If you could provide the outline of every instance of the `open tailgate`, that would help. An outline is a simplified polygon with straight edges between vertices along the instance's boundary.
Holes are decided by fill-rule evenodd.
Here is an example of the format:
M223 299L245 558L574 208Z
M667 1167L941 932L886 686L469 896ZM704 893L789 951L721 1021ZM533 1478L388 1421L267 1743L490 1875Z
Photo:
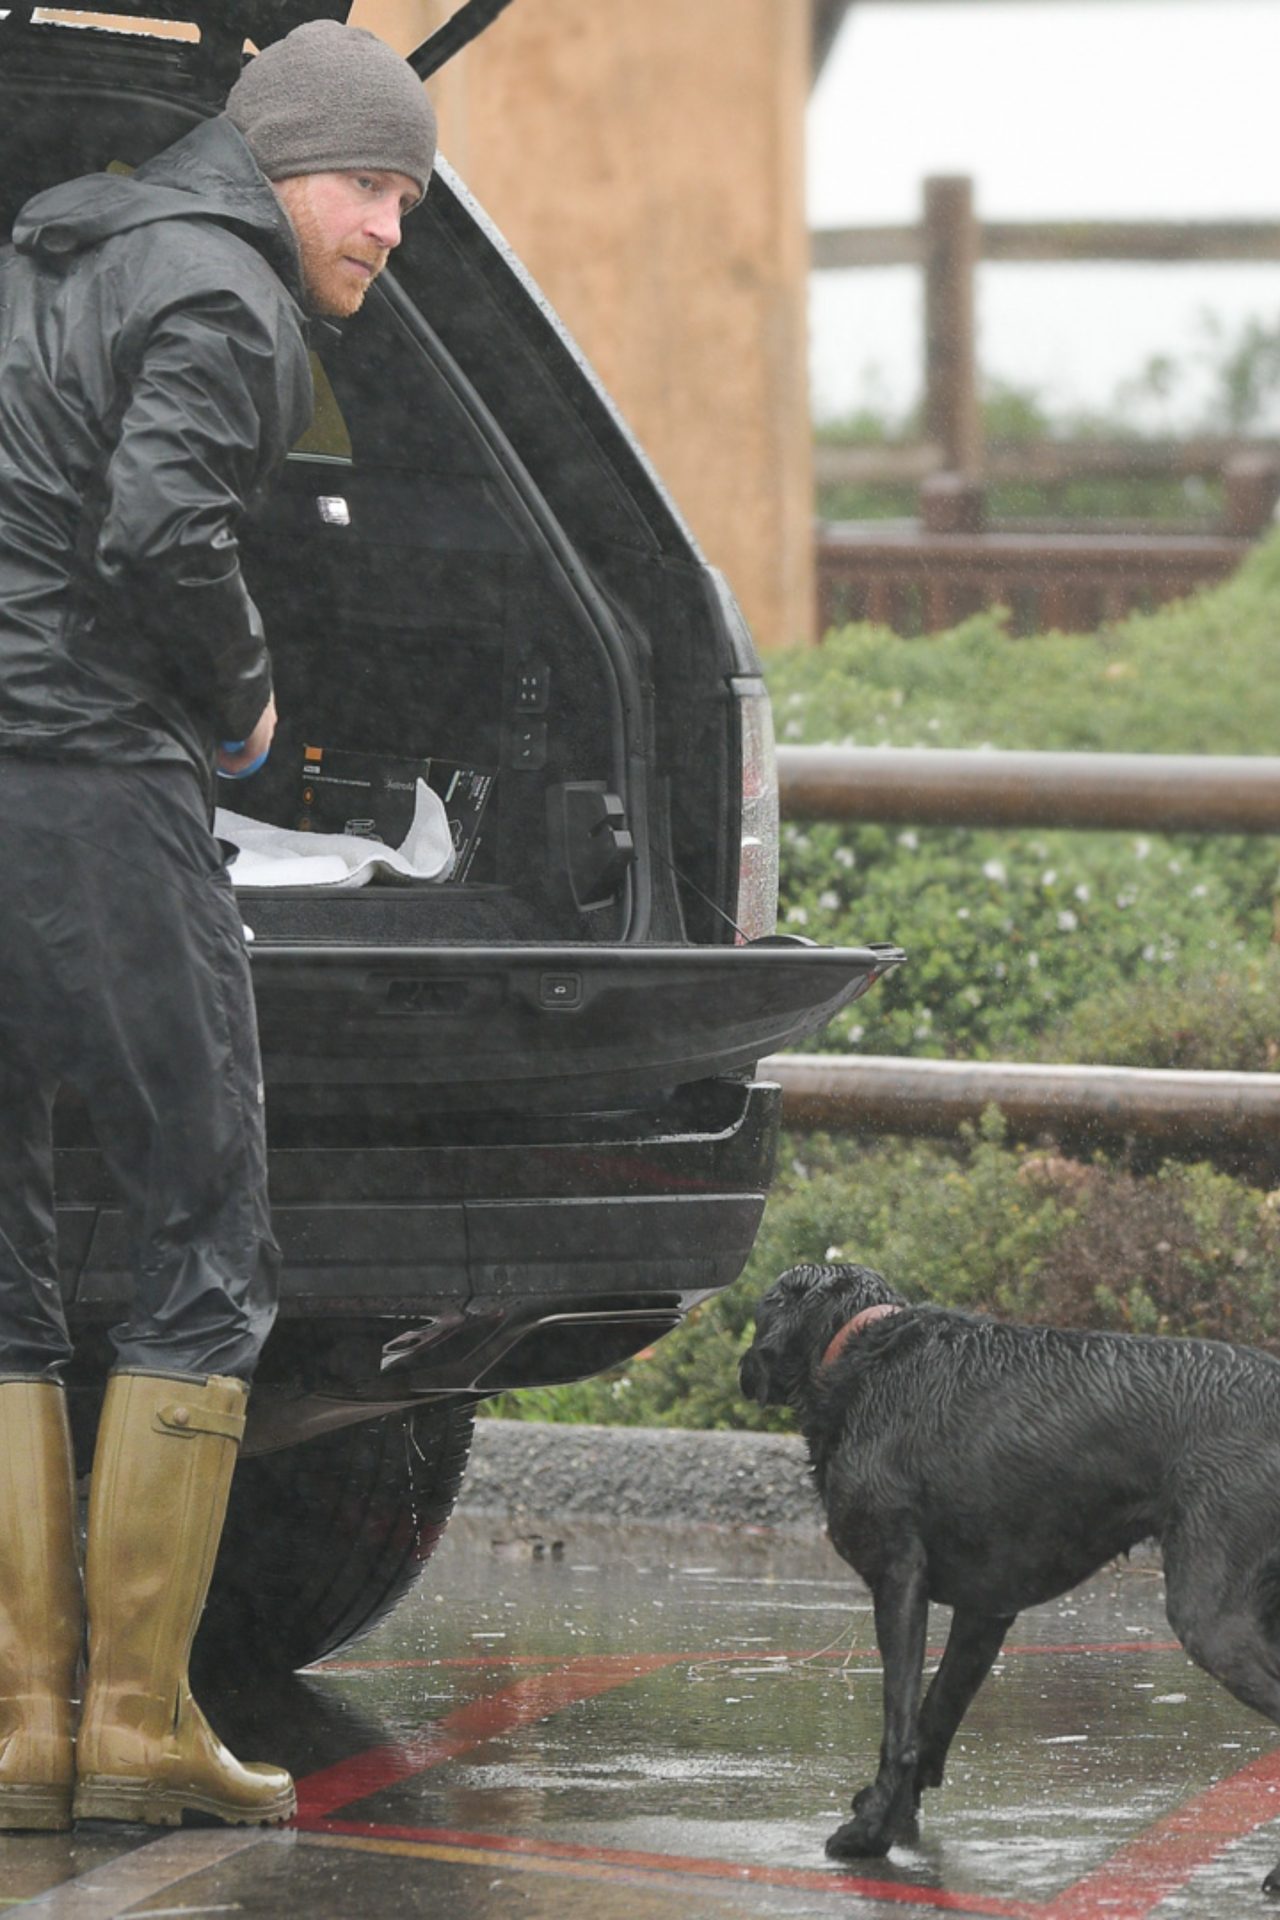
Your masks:
M896 947L826 948L786 941L739 947L598 947L565 945L411 948L255 944L251 952L267 1083L273 1088L295 1085L431 1089L432 1100L470 1106L569 1106L633 1102L677 1085L739 1070L816 1032L906 957Z

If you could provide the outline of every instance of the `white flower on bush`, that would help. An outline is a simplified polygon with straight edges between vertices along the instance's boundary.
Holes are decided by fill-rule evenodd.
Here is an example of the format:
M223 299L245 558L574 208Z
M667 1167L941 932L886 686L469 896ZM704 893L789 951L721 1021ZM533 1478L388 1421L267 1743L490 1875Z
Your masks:
M961 907L956 910L956 917L960 920L967 920L971 917L969 907Z
M911 851L917 850L919 846L919 835L912 829L908 829L897 836L897 844Z
M1071 932L1078 929L1080 922L1075 912L1066 908L1058 913L1056 922L1058 930L1062 932Z
M1074 896L1083 903L1087 902L1090 898L1090 889L1087 883L1079 883L1074 890Z
M1151 852L1151 843L1144 838L1139 838L1132 844L1135 857L1140 860L1145 860Z
M792 719L787 721L783 731L786 738L792 740L799 740L803 734L803 723L798 719Z
M845 1257L845 1249L839 1245L829 1245L825 1251L824 1258L825 1262L842 1262Z
M1054 885L1058 877L1056 869L1048 868L1041 874L1041 887L1048 888Z
M826 889L818 896L818 904L824 909L830 911L838 909L840 905L840 897L834 889Z
M1137 890L1124 890L1116 897L1115 904L1118 909L1124 910L1135 904L1138 898Z
M837 847L833 856L835 863L847 869L852 869L856 864L856 855L852 849L844 845Z
M1025 958L1025 964L1029 970L1035 970L1039 968L1040 962L1040 957L1037 951L1030 951Z
M1200 899L1207 897L1208 889L1204 883L1199 883L1191 889L1191 898Z
M1007 872L1003 863L993 858L984 863L982 870L985 877L997 884L1003 885L1007 883Z
M786 917L789 923L804 925L808 924L809 916L807 909L802 906L794 906L789 908Z

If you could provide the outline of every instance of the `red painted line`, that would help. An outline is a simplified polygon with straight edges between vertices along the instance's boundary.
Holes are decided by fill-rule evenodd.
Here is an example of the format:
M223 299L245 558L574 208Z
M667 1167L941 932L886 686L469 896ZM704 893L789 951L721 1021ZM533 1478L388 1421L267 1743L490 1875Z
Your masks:
M317 1676L401 1670L462 1670L544 1668L557 1663L554 1655L514 1655L494 1653L438 1658L427 1657L360 1661L324 1661L307 1670ZM769 1650L753 1647L738 1651L685 1652L661 1657L664 1664L675 1663L703 1664L757 1662L842 1664L847 1661L879 1658L878 1649L873 1646L842 1651L820 1650ZM1003 1647L1000 1657L1119 1654L1135 1652L1179 1652L1179 1641L1130 1638L1122 1641L1073 1643L1025 1643ZM589 1665L610 1659L634 1662L635 1656L583 1656ZM928 1649L928 1658L939 1659L943 1650L940 1646Z
M1074 1884L1042 1909L1040 1920L1144 1920L1163 1900L1184 1887L1194 1874L1231 1844L1280 1817L1280 1754L1280 1750L1263 1756L1191 1800L1118 1850L1102 1867Z
M406 1842L431 1847L464 1848L486 1853L563 1863L568 1868L588 1864L626 1874L667 1875L836 1894L1002 1920L1042 1920L1042 1909L1037 1905L892 1881L877 1881L835 1870L825 1871L754 1866L724 1859L671 1855L573 1844L511 1835L327 1820L299 1821L300 1830L323 1835Z
M1231 1843L1280 1818L1280 1752L1268 1754L1203 1792L1120 1848L1105 1864L1048 1902L1029 1904L832 1872L814 1872L573 1846L513 1837L335 1821L329 1816L490 1741L644 1677L676 1666L761 1660L824 1660L832 1663L877 1657L871 1647L852 1653L762 1654L755 1651L585 1657L550 1669L535 1656L483 1656L445 1660L334 1663L329 1671L365 1671L389 1668L542 1668L446 1715L418 1739L382 1745L300 1780L298 1828L319 1834L408 1841L426 1846L463 1845L551 1860L595 1862L618 1870L726 1879L805 1890L846 1892L868 1899L1011 1920L1141 1920ZM1178 1641L1125 1641L1021 1645L1004 1650L1018 1656L1179 1651Z
M298 1782L299 1816L308 1820L317 1819L431 1769L491 1739L550 1716L582 1701L622 1686L648 1674L681 1662L682 1655L590 1657L548 1673L534 1675L446 1714L418 1739L379 1746L315 1773Z

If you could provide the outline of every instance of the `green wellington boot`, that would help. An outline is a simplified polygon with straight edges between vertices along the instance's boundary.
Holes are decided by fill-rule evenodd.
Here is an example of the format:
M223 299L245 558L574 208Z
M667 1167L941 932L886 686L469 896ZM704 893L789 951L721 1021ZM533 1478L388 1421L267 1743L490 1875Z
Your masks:
M76 1495L64 1390L50 1381L0 1379L0 1831L69 1829L74 1779L73 1720L83 1615L75 1533Z
M219 1742L189 1692L188 1661L213 1570L245 1416L248 1388L238 1380L214 1376L203 1382L117 1371L109 1381L98 1435L90 1503L86 1574L89 1639L88 1671L77 1753L74 1817L178 1825L187 1811L237 1825L289 1820L296 1809L292 1779L282 1768L242 1764Z

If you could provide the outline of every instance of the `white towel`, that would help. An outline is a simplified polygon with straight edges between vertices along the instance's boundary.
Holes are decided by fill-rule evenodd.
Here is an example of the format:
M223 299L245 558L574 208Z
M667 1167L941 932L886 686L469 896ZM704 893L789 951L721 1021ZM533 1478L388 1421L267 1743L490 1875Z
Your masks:
M228 868L233 882L239 888L296 887L346 889L362 886L376 879L398 882L446 880L456 859L449 821L441 798L420 778L416 783L415 811L409 832L398 850L362 836L303 832L283 829L219 808L215 814L214 834L240 849Z

